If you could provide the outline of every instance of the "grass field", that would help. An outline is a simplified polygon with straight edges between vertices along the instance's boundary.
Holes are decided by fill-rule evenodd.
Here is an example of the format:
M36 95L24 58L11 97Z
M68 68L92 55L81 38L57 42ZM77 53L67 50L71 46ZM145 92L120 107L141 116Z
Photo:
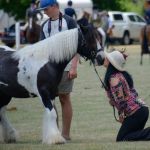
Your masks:
M72 94L72 102L74 114L72 124L71 132L71 136L72 140L66 144L60 145L45 145L41 143L41 131L43 111L43 106L38 98L32 99L21 99L23 100L13 99L7 108L15 107L18 109L15 111L8 111L7 114L13 125L17 130L19 134L18 140L16 144L8 144L0 143L0 150L59 150L123 150L128 150L126 149L135 150L150 150L150 142L132 142L116 143L115 139L120 126L120 124L116 122L113 116L113 111L111 107L108 103L108 99L105 95L104 89L101 88L101 85L94 71L93 67L89 66L89 62L83 62L78 69L78 78L75 80L74 91ZM136 45L132 46L126 47L129 54L128 61L126 65L127 70L132 74L135 82L135 86L141 97L145 98L146 103L150 106L150 61L148 56L144 56L144 65L142 66L139 65L140 53L140 46ZM61 128L61 114L60 105L57 98L56 103L59 112L60 126ZM101 77L103 78L104 76L105 69L97 67ZM149 119L146 126L150 126L150 119Z

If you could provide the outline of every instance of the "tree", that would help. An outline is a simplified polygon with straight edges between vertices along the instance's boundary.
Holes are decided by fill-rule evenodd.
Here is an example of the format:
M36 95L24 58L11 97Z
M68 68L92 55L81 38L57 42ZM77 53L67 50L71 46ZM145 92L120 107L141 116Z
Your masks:
M143 10L143 8L145 0L93 0L93 3L97 5L97 7L101 10L108 10L123 11L129 11L136 12L142 14Z
M19 19L23 19L25 18L26 10L29 6L31 2L31 0L0 0L0 9L2 9L6 12L11 16L15 16L16 21L17 20Z
M142 10L144 3L145 0L93 0L93 3L97 5L100 10L109 10L126 11L133 11L141 13L143 9ZM32 0L0 0L0 9L3 9L6 13L7 11L10 16L15 16L16 19L24 19L25 17L26 10L29 6Z
M99 9L102 10L123 10L121 5L120 2L121 1L125 1L123 0L93 0L94 4L96 4Z

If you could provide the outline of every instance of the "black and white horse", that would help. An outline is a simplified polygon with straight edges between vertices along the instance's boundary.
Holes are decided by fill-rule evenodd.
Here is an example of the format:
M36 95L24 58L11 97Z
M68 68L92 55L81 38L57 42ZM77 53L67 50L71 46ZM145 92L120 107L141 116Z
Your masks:
M68 63L73 57L77 52L82 56L92 60L93 62L95 58L98 58L99 62L103 61L103 51L98 51L100 48L99 40L99 36L97 32L93 27L89 26L89 27L78 29L77 28L59 33L51 37L32 45L24 47L18 51L14 51L14 50L7 47L0 47L0 122L2 126L4 138L5 142L16 142L16 136L15 129L11 125L8 120L6 116L5 110L5 106L10 102L12 97L21 98L25 98L34 97L38 96L42 101L45 108L45 112L43 122L43 143L49 144L60 143L64 143L65 139L61 135L56 122L57 115L55 110L53 106L53 100L55 99L58 85L61 79L64 69Z

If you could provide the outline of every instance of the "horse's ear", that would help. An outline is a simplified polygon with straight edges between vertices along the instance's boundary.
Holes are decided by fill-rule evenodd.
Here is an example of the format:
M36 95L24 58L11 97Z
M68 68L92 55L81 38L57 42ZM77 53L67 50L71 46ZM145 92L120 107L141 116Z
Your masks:
M80 25L79 25L82 32L82 33L86 33L88 31L88 27L87 26L83 26L82 24Z

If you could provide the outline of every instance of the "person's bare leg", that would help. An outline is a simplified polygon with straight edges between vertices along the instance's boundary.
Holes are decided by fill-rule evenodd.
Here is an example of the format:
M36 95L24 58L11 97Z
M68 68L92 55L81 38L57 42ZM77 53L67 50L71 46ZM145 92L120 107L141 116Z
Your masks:
M57 116L56 120L58 128L59 128L59 117L57 109L55 103L53 106L56 112Z
M61 102L62 114L62 135L66 140L70 140L70 130L71 126L72 116L73 115L71 102L70 98L70 94L59 94L60 104Z

